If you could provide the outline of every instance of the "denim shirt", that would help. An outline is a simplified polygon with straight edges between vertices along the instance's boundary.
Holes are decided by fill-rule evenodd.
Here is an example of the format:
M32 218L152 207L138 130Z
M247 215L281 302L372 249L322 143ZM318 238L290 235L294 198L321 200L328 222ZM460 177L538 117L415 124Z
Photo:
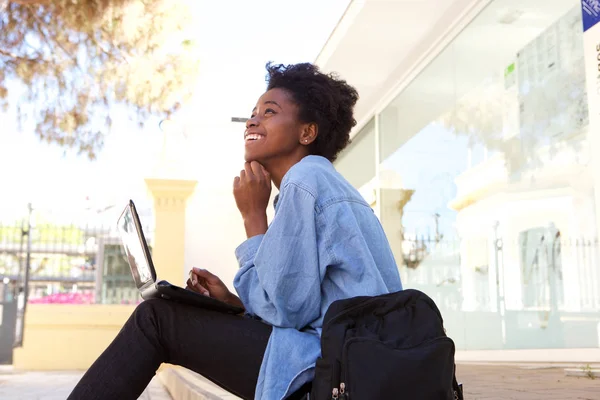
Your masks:
M273 326L259 374L255 395L257 400L277 400L285 398L313 379L315 362L321 353L320 338L323 318L330 304L335 300L364 295L377 295L402 290L399 272L381 224L370 207L356 190L334 168L331 162L321 156L307 156L289 170L281 182L279 195L275 203L275 215L266 233L248 239L235 250L240 268L234 280L234 286L248 313Z

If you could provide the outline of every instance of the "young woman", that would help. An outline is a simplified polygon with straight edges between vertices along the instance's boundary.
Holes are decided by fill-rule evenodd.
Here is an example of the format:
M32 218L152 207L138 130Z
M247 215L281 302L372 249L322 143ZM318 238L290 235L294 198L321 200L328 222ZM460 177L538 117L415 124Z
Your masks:
M321 73L316 66L307 63L286 66L268 64L268 89L258 100L244 131L246 164L233 184L233 193L243 220L248 239L235 250L240 268L234 280L237 296L230 292L219 278L206 270L193 268L187 283L188 289L246 308L245 316L235 316L161 300L144 301L140 304L112 343L85 374L68 399L137 399L162 362L180 365L195 371L242 398L272 400L299 398L309 391L316 359L320 356L320 335L324 313L334 300L363 295L376 295L402 290L399 273L383 229L370 207L359 194L334 168L332 163L349 142L350 129L357 123L353 117L353 108L358 98L357 90L335 76ZM266 214L272 183L280 190L275 202L275 217L269 226Z

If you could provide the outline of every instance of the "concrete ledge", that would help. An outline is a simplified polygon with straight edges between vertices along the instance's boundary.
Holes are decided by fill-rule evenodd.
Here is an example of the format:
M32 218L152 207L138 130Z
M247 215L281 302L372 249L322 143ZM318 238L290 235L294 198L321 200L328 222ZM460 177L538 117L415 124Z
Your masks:
M234 400L239 398L214 384L207 379L196 373L187 369L181 367L168 365L161 368L157 375L159 379L168 391L173 399L182 400Z
M18 370L42 371L77 370L86 370L112 341L134 309L134 305L74 305L52 304L30 304L27 309L25 323L23 347L14 349L13 358L13 366Z
M600 378L600 369L595 369L587 367L582 367L580 368L568 368L564 370L566 376L581 377L586 377L592 379Z
M600 363L600 348L575 348L571 349L543 349L491 350L472 350L468 351L462 350L457 350L455 357L457 363L497 363L520 364L534 363L553 364L571 364L575 363L578 365L589 363L589 364Z

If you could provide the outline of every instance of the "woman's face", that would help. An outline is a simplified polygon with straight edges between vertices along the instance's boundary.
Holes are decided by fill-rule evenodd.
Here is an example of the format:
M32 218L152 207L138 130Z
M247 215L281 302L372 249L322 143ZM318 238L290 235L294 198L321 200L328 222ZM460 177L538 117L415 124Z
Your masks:
M252 113L251 117L246 123L246 128L244 136L245 144L245 158L246 162L257 161L263 165L267 165L278 159L284 159L301 151L306 151L306 146L301 145L301 136L306 124L300 122L298 118L298 107L286 90L275 88L264 93L259 99Z

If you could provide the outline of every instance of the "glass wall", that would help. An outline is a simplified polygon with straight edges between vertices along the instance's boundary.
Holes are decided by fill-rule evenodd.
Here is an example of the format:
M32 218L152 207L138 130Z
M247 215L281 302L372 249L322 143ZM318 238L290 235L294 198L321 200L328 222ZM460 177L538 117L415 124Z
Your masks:
M434 299L442 311L448 332L460 349L583 348L600 347L600 274L593 176L599 172L591 169L588 139L588 114L583 52L580 0L497 0L490 3L428 67L378 116L381 192L380 215L399 264L404 286L423 290Z
M374 119L371 119L355 136L349 146L339 155L335 165L338 171L345 176L354 187L358 188L361 193L369 203L375 203L375 189L376 165L376 146L375 124Z

